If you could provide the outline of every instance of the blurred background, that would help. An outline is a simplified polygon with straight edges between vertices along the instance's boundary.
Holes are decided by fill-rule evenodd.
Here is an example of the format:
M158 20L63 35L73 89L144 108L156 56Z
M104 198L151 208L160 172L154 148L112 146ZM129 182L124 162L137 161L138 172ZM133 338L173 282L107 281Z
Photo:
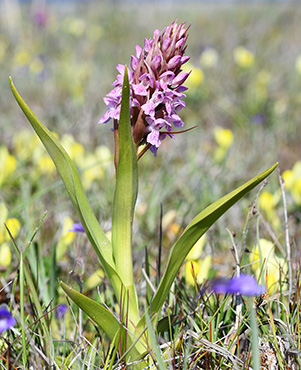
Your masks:
M34 228L44 211L49 211L42 226L41 242L45 256L53 245L59 245L61 259L74 238L66 231L76 218L67 196L49 159L14 100L9 88L8 77L11 76L19 92L43 123L58 136L81 172L85 189L105 230L109 232L114 179L112 156L113 140L110 123L103 125L96 124L106 109L102 99L110 90L117 73L115 65L128 64L137 44L142 46L145 38L151 38L155 28L162 29L176 19L190 25L187 53L191 58L185 68L192 71L187 83L186 108L180 112L186 128L198 125L194 130L164 141L156 158L148 152L139 163L140 181L135 242L138 251L143 251L144 246L155 247L158 243L160 204L171 219L166 218L166 246L193 216L210 203L278 161L281 172L286 174L291 233L297 246L299 235L301 192L300 144L301 104L301 8L299 2L277 1L264 2L196 1L29 1L1 0L0 5L0 79L1 83L0 106L0 203L5 205L6 217L19 219L18 236L23 241ZM241 233L247 217L249 205L255 196L255 192L236 205L213 230L208 248L212 251L229 250L230 241L226 228ZM276 172L271 178L261 205L262 215L278 240L284 237L283 213L278 176ZM81 255L80 248L68 252L73 259ZM267 228L263 226L263 234L267 233Z

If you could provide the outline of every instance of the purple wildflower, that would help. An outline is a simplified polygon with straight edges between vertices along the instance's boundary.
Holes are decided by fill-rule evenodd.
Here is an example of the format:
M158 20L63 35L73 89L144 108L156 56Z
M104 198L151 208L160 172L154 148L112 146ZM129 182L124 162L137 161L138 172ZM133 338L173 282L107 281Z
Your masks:
M260 125L264 123L266 119L266 117L264 113L256 113L258 114L254 114L251 118L251 123L255 125Z
M55 316L57 320L62 319L65 315L68 309L67 305L63 304L59 304L57 307L56 311L55 312Z
M6 308L2 307L0 309L0 333L11 328L12 327L16 324L16 319L12 317L11 313L6 309Z
M239 294L243 295L252 296L260 295L265 292L265 288L259 285L254 277L249 275L241 275L231 279L219 278L213 280L211 284L211 288L217 293Z
M130 70L128 72L130 87L130 109L133 137L136 147L145 143L155 155L162 140L167 136L174 137L171 123L176 127L180 127L184 125L177 112L186 105L181 99L185 97L184 91L188 89L182 85L190 74L181 71L181 66L189 60L189 56L183 56L186 49L187 32L188 28L185 28L185 23L178 25L176 21L161 31L157 30L154 31L153 39L145 39L143 49L136 44L136 55L131 56ZM107 107L107 112L100 118L99 123L105 123L112 119L114 120L114 129L116 134L120 111L123 79L125 66L120 64L116 67L119 73L116 80L113 84L114 89L103 99ZM115 146L118 147L118 133L117 131Z
M81 223L80 222L76 222L78 223L74 223L72 226L72 229L69 229L69 232L82 232L84 233L85 231Z
M43 28L47 25L49 15L48 14L46 10L47 9L42 8L41 9L37 9L34 14L33 17L34 22L38 27Z

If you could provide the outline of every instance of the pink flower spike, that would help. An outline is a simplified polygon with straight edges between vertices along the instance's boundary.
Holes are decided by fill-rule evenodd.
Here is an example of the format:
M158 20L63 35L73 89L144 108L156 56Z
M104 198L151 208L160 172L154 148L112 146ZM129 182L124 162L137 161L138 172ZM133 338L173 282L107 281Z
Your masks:
M186 105L181 99L185 97L184 91L188 89L182 84L190 74L181 71L181 66L188 61L189 57L184 55L186 49L187 31L185 24L175 21L161 31L156 28L151 39L145 38L143 48L136 44L136 56L132 54L128 74L130 89L130 117L133 137L136 147L145 143L150 143L150 149L155 155L162 140L167 136L174 137L173 127L183 127L183 122L177 112ZM119 63L117 67L118 74L113 84L114 88L104 99L107 111L100 119L99 123L108 122L111 118L117 121L117 126L119 121L125 65ZM115 144L118 145L118 131L115 136ZM116 124L113 129L116 130Z

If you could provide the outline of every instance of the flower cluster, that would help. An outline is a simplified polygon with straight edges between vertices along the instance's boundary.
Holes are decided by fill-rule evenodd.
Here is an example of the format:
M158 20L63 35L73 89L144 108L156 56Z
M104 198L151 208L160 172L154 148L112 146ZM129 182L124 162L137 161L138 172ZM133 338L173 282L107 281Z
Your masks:
M184 125L177 112L186 105L181 99L186 96L183 92L188 88L182 85L188 77L189 72L182 72L181 66L190 59L188 56L183 56L186 48L187 32L188 28L185 28L185 24L177 24L176 21L169 26L160 31L158 29L154 31L153 39L145 39L143 49L136 44L136 55L131 55L131 70L127 71L130 85L130 105L131 123L133 132L133 136L136 147L142 144L146 143L152 152L156 155L157 150L166 135L174 138L172 124L176 127L180 127ZM120 114L123 78L125 69L124 65L120 64L116 67L119 73L116 80L113 84L114 88L104 99L108 111L100 118L99 123L105 123L112 119L118 122Z

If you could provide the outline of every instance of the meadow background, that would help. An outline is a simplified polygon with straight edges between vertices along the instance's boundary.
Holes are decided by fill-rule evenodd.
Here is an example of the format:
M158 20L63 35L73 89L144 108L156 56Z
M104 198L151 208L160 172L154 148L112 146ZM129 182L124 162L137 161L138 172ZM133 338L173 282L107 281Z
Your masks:
M26 245L45 211L47 212L29 253L29 262L45 308L54 297L53 306L66 302L57 279L79 287L87 295L97 297L96 285L100 285L108 300L112 299L106 285L106 280L95 259L93 250L84 236L67 232L77 220L67 195L50 160L17 105L9 89L8 76L12 77L19 92L43 123L59 137L80 171L88 197L105 231L110 232L110 219L114 189L113 140L110 123L106 125L96 124L106 110L102 99L110 90L116 76L116 64L129 64L136 44L143 45L144 37L151 38L155 28L161 29L176 19L190 25L187 53L192 58L186 68L193 71L187 82L186 108L180 112L186 128L198 125L194 130L164 141L155 159L149 152L139 161L139 194L134 230L134 254L137 281L143 280L141 271L146 246L154 269L149 273L155 280L157 271L161 203L163 208L162 226L163 264L166 258L169 246L184 226L201 210L209 204L277 162L286 180L286 202L294 278L300 265L301 165L300 127L301 85L301 7L296 3L268 3L200 4L185 2L181 4L138 4L92 1L87 3L41 4L0 3L0 210L1 214L0 241L1 286L1 303L9 303L11 287L5 285L16 276L18 261L2 223L9 224L18 246ZM254 191L231 209L208 233L200 255L202 260L210 256L201 279L232 274L235 263L231 250L233 234L239 248L249 216L250 206L255 199L256 214L252 215L247 240L246 262L261 237L276 244L275 254L280 258L286 259L284 209L279 179L276 171L259 195ZM191 289L186 275L187 289L194 292L190 274ZM73 330L71 325L64 333L67 337ZM94 330L90 324L87 335ZM181 274L185 283L184 269ZM15 299L18 303L17 286Z

